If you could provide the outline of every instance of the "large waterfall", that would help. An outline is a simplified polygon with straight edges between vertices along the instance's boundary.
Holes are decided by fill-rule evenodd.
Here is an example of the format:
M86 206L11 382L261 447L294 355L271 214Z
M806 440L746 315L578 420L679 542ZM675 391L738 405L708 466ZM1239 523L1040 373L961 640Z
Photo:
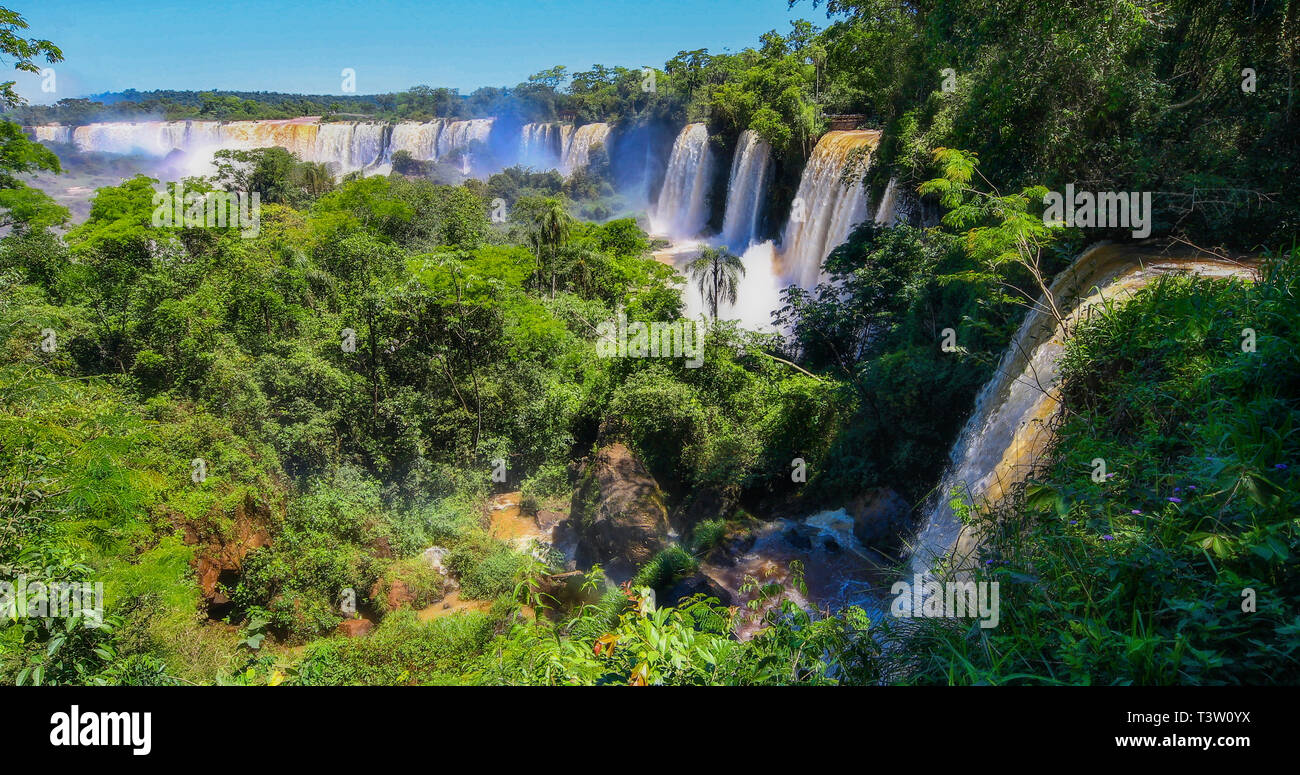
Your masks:
M1246 274L1251 268L1234 262L1214 261L1193 255L1173 256L1144 254L1140 248L1105 245L1086 251L1052 283L1051 294L1062 305L1063 323L1041 308L1030 311L998 365L993 378L980 390L973 412L950 453L950 463L914 543L909 574L929 574L939 559L950 558L949 570L961 571L970 568L980 537L956 520L950 498L955 490L967 503L996 502L1013 484L1022 481L1051 439L1050 420L1059 410L1059 357L1063 349L1065 334L1096 304L1132 292L1165 272L1187 271L1210 276Z
M566 175L589 164L591 151L597 145L604 145L607 151L611 130L610 124L605 123L590 123L577 128L565 142L560 169Z
M693 123L684 127L674 142L665 177L651 221L654 232L676 239L685 239L698 236L709 220L708 195L712 180L713 162L707 129L703 123Z
M565 125L550 123L528 123L521 128L519 150L516 163L539 170L560 169L565 145Z
M770 145L752 130L746 130L740 135L735 151L729 180L724 222L721 237L723 242L734 250L744 250L755 240L759 218L771 174Z
M847 238L853 226L867 218L867 196L863 185L857 182L846 187L841 180L845 168L859 148L870 154L880 140L880 131L830 131L819 140L805 168L781 242L781 268L783 277L789 282L808 289L815 286L821 274L821 263L833 249Z
M487 142L494 119L451 120L439 119L429 122L320 122L315 116L286 120L233 121L160 121L95 123L75 127L52 125L31 127L35 140L54 143L73 143L80 151L164 157L176 149L207 160L212 152L221 149L243 150L275 146L284 147L304 160L333 164L340 173L376 169L398 151L406 151L419 161L435 160L470 148L475 142ZM462 158L462 169L468 174L470 158Z
M445 120L440 119L429 122L400 122L393 127L390 143L386 156L389 161L395 153L406 151L413 159L422 161L436 159L439 137L446 124Z

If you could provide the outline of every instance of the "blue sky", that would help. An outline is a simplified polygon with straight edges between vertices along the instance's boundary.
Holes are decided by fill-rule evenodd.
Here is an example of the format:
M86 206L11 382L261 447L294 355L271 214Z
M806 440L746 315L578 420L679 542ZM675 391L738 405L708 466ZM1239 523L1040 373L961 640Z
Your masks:
M221 89L340 94L343 68L355 69L357 94L403 90L417 84L456 87L466 93L476 87L514 85L533 73L560 63L582 71L594 63L629 66L660 65L678 51L702 48L717 52L756 45L759 34L774 29L787 33L791 19L806 18L825 27L824 11L805 3L789 11L786 0L370 0L188 0L11 0L4 5L22 14L31 26L25 35L50 39L63 50L65 61L56 65L55 94L41 92L39 77L15 73L19 91L34 104L124 88Z

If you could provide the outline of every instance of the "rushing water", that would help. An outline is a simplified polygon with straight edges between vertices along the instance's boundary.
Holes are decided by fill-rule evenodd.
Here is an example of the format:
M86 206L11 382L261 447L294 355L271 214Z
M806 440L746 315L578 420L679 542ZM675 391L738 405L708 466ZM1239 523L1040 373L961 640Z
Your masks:
M105 122L73 127L47 125L30 128L37 141L74 144L80 151L165 157L175 149L208 161L212 152L222 149L242 150L281 146L303 159L333 165L339 173L374 169L390 160L393 153L404 150L417 160L436 160L457 151L467 151L477 142L487 142L494 119L452 121L441 119L428 122L335 122L321 123L316 116L284 120L232 121L173 121ZM462 171L468 173L472 160L468 153L462 157Z
M676 239L687 239L698 236L706 226L709 218L708 194L712 177L713 161L707 129L701 122L684 126L674 143L665 177L651 221L654 232Z
M551 123L530 123L523 126L520 133L520 142L517 163L539 170L560 169L565 141L564 124Z
M879 143L880 131L831 131L819 140L806 166L792 206L791 215L782 237L780 255L782 275L789 283L808 289L815 286L821 275L821 263L833 249L845 240L854 226L867 218L867 196L862 183L843 185L842 175L856 152L863 150L869 153Z
M590 123L579 127L568 136L563 138L563 152L560 169L566 175L589 164L591 151L598 145L605 145L607 150L612 128L606 123Z
M759 218L771 175L770 145L752 130L745 130L738 139L728 184L727 199L721 241L733 250L744 251L757 237Z
M443 118L428 122L399 122L393 128L389 146L386 152L386 158L391 161L392 156L398 152L405 151L415 160L424 161L437 159L438 140L447 123Z

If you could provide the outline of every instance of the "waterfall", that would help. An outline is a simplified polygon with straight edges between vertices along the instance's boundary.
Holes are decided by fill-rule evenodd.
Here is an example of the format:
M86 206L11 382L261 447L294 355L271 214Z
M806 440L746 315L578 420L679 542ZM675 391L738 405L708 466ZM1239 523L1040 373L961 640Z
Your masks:
M454 151L467 149L472 142L486 142L492 127L493 119L475 119L473 120L455 121L449 122L438 138L437 147L437 158L442 158Z
M39 142L66 144L72 142L72 127L50 124L52 125L40 125L31 127L33 139Z
M840 181L845 167L851 160L851 154L858 149L874 150L880 139L880 131L830 131L819 140L805 168L781 242L782 273L788 282L807 288L814 287L821 275L821 264L831 251L845 240L854 226L867 218L867 196L861 183L846 186Z
M998 364L994 377L979 391L973 412L951 450L949 466L913 544L909 574L929 574L937 559L953 556L952 570L960 571L969 568L980 538L956 520L950 502L954 488L970 503L995 502L1015 483L1021 481L1051 440L1050 421L1059 410L1059 357L1064 347L1064 331L1082 319L1098 302L1135 291L1161 274L1173 271L1188 271L1211 276L1241 275L1250 269L1240 264L1194 257L1143 254L1140 248L1105 245L1086 251L1052 283L1051 292L1066 319L1062 327L1047 311L1031 310Z
M744 250L752 243L756 236L758 221L771 172L770 155L771 147L752 130L746 130L740 135L735 151L729 179L726 207L721 237L723 242L734 250Z
M666 174L651 221L654 232L676 239L689 238L697 235L706 227L709 216L707 197L712 179L713 163L706 126L700 122L684 126L674 143Z
M611 131L610 125L606 123L590 123L577 128L565 140L560 168L562 173L567 176L579 168L586 167L590 161L590 154L593 147L599 144L605 145L608 150L608 141Z
M523 126L521 130L519 150L517 160L519 164L539 170L560 169L564 146L564 134L562 125L555 123L530 123Z
M390 143L385 155L386 160L391 160L392 155L400 151L406 151L413 159L421 161L436 160L438 153L438 139L446 124L445 120L440 119L429 122L399 122L393 128Z
M487 143L495 119L480 119L451 121L440 133L437 143L437 158L441 159L455 152L461 152L460 167L462 174L469 175L473 166L472 156L469 152L472 143Z
M79 150L119 154L141 153L156 156L165 156L173 148L164 146L167 134L165 122L106 122L75 127L72 133L73 142Z
M192 156L202 154L206 156L219 149L244 150L280 146L305 160L333 163L343 172L369 168L386 158L391 144L390 135L393 131L388 124L369 122L342 122L320 123L315 116L294 119L220 122L191 120L183 121L109 122L88 124L73 128L49 125L31 128L37 140L56 142L71 141L80 151L119 154L143 154L162 158L177 149ZM411 130L399 124L406 142L415 145ZM414 131L415 138L429 129Z
M295 119L290 120L256 121L234 121L218 125L218 141L220 148L244 150L280 146L303 159L311 159L316 148L320 131L327 125L321 125L312 120ZM181 150L190 150L187 146Z
M876 211L874 222L881 226L891 226L896 224L898 220L897 205L897 179L891 178L888 182Z

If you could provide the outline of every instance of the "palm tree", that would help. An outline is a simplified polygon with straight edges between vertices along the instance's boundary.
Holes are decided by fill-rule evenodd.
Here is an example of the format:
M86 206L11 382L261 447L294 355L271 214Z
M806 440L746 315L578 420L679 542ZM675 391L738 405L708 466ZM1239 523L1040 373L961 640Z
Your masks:
M531 239L537 251L540 264L544 253L548 258L551 278L551 296L555 294L555 267L557 255L566 242L574 220L564 208L563 203L557 198L548 198L542 204L541 210L536 219L534 232Z
M719 301L724 298L733 306L736 302L740 278L746 271L741 258L723 248L706 248L687 267L688 272L699 288L703 302L710 311L711 317L717 322Z

